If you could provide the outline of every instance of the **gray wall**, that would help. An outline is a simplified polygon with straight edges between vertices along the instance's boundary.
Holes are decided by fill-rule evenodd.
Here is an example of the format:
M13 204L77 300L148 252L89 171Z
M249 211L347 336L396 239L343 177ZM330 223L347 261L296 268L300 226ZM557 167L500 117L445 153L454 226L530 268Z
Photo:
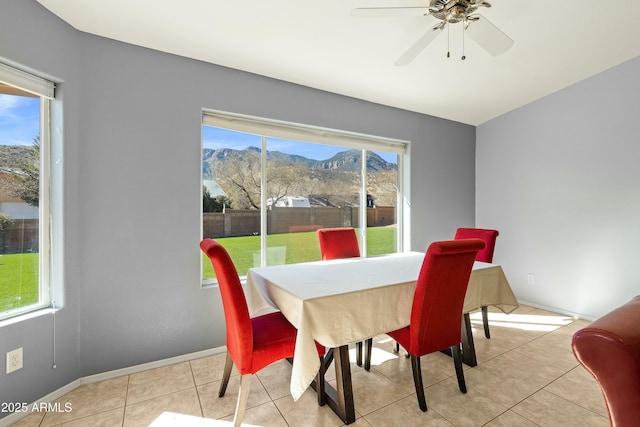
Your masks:
M65 140L64 153L54 130L52 137L56 139L54 158L64 160L55 165L52 172L58 181L65 179L64 193L57 191L54 212L60 218L64 204L64 219L67 224L77 224L82 218L79 200L78 185L79 178L76 166L80 161L78 130L77 124L80 120L80 108L77 101L81 89L79 80L78 57L79 46L77 33L67 25L54 18L34 1L0 0L0 57L40 71L46 76L58 82L58 99L52 104L52 115L59 118L64 104L64 117L57 120L56 127L64 133ZM79 333L81 310L79 300L81 283L77 279L77 273L83 264L77 244L66 245L64 254L57 253L55 267L56 299L58 303L65 302L65 309L57 312L55 322L56 352L53 351L54 322L51 314L0 326L0 359L4 367L5 353L19 347L24 349L23 369L8 375L0 367L0 402L29 402L78 378L82 373ZM62 240L73 241L76 231L72 226L62 232L60 220L54 230L57 244ZM63 268L69 280L62 282ZM57 368L52 368L55 361Z
M544 307L593 319L622 304L640 292L640 279L637 268L640 258L640 149L638 127L640 116L640 57L630 61L477 127L476 217L478 226L497 227L500 231L494 260L504 265L508 277L517 297ZM535 275L535 284L528 284L528 274Z
M133 46L75 31L32 0L0 0L0 56L53 76L58 80L64 119L62 130L64 145L63 251L56 268L64 267L65 306L57 314L57 369L51 369L52 321L49 315L0 327L0 355L19 346L24 347L25 368L9 375L0 374L0 401L32 401L76 379L88 375L224 345L224 323L217 289L200 289L200 128L202 107L407 140L411 141L412 249L424 250L430 241L452 236L458 225L474 225L474 189L475 127L391 108Z

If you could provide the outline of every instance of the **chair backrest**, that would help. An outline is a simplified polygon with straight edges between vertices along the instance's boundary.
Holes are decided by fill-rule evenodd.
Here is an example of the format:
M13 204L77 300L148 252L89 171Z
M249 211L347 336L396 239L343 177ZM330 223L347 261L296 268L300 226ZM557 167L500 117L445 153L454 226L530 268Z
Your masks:
M226 341L227 349L236 367L241 373L245 371L245 368L250 369L251 365L253 348L253 331L245 296L236 268L228 253L222 245L211 239L203 239L200 244L201 250L209 257L216 275L222 299L226 325Z
M485 245L481 239L465 239L435 242L430 245L425 255L418 279L412 307L410 330L410 347L408 351L416 356L420 356L448 348L461 342L461 324L463 316L463 306L470 275L477 252L483 249Z
M497 230L476 228L458 228L455 235L454 239L458 239L479 238L485 242L485 248L478 252L476 259L478 261L492 263L496 240L499 233Z
M595 377L601 388L607 408L612 427L638 425L640 418L640 295L630 301L599 318L586 327L579 330L573 335L572 348L576 359Z
M317 233L319 241L322 260L328 260L344 258L360 257L360 251L357 236L354 228L348 227L342 228L328 228L318 229Z

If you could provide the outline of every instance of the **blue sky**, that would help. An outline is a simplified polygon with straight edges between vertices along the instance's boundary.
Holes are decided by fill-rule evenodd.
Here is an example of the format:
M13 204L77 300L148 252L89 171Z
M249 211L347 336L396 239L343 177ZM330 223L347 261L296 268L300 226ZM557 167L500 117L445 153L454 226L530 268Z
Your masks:
M5 145L31 145L34 138L40 133L40 99L25 97L0 94L0 144Z
M39 134L40 99L0 94L0 145L31 145L35 137ZM207 126L203 126L203 146L210 149L227 148L243 149L249 146L261 147L261 138L255 135ZM294 154L317 160L325 160L342 151L346 151L345 148L320 144L315 144L272 138L268 139L268 150ZM397 155L389 153L376 152L388 162L397 163Z
M207 126L203 126L203 147L211 149L228 148L243 149L249 146L261 147L261 138L260 136L218 128ZM268 138L267 147L268 151L278 151L289 154L300 155L311 159L320 160L325 160L330 158L339 152L348 151L343 147L339 147L321 144L314 144L297 141L286 140L273 138ZM389 153L375 152L388 162L397 163L397 155Z

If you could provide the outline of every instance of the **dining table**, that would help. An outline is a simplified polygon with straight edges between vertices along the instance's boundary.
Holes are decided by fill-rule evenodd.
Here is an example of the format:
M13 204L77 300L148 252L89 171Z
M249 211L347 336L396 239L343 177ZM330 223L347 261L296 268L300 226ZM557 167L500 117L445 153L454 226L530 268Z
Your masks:
M297 330L290 386L291 395L295 401L311 386L318 390L314 381L321 366L315 346L315 341L330 349L328 355L333 358L336 372L336 387L325 384L326 401L347 425L355 421L355 411L348 349L349 345L409 325L415 287L425 254L421 252L404 252L378 256L341 259L251 268L247 272L245 290L249 311L253 317L266 311L279 310ZM471 366L477 365L469 313L484 306L493 306L508 314L519 306L500 265L475 261L470 278L461 319L463 362Z

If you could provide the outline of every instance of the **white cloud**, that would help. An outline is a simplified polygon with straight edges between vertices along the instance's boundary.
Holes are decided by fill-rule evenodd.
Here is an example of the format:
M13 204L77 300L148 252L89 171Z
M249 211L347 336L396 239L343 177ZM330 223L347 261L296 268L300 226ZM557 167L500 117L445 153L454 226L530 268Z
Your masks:
M39 132L40 121L39 112L39 99L35 98L29 98L0 94L0 144L5 145L30 145L35 137Z
M0 94L0 117L12 119L16 118L15 110L19 107L20 103L20 98L13 96L2 94Z

